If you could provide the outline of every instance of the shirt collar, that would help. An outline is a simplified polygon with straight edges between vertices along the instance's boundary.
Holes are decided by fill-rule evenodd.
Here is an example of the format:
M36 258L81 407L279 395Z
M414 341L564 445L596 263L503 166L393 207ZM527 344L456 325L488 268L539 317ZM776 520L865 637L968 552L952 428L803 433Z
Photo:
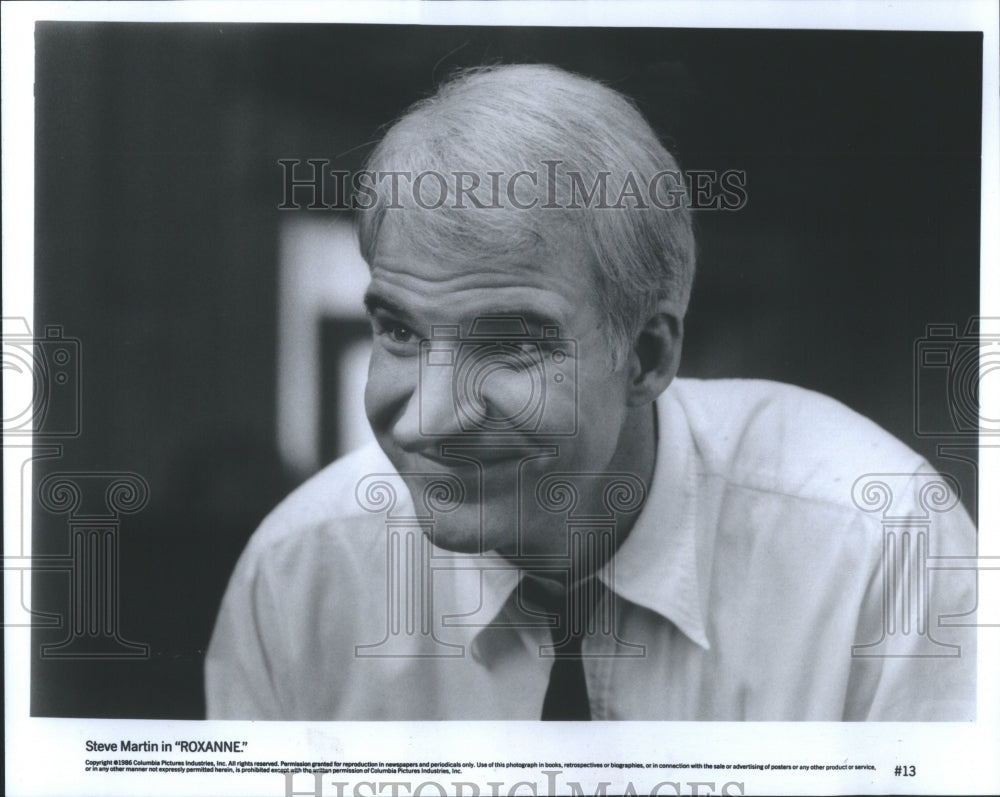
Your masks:
M655 612L673 623L691 640L706 650L710 647L706 632L704 598L705 574L700 572L696 540L698 468L695 448L683 408L668 389L657 401L658 433L655 468L645 504L631 531L613 558L598 573L598 578L619 596L630 602ZM468 638L470 642L489 624L500 623L501 611L511 596L519 580L516 568L498 563L498 569L482 570L482 600L477 616L484 624L470 627ZM445 619L445 625L466 625Z
M479 586L479 605L470 613L450 613L446 608L441 617L442 627L454 628L464 645L476 646L481 641L480 637L489 629L499 629L503 627L506 615L504 611L520 580L518 567L497 553L488 553L484 556L448 551L432 545L432 557L451 558L451 572L465 571L461 577L466 579L478 574ZM489 565L484 568L484 559ZM467 561L467 566L462 565Z
M710 647L706 632L703 583L704 577L699 568L696 540L697 502L699 471L694 444L683 408L669 389L657 401L658 434L655 467L646 502L635 524L616 554L598 573L599 578L618 595L631 602L649 609L671 621L694 642L705 649Z

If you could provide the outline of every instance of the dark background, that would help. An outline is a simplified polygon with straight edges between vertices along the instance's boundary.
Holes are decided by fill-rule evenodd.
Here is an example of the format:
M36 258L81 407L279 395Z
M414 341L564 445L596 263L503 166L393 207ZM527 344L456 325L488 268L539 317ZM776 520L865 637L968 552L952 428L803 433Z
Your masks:
M120 536L120 631L126 639L150 644L150 658L130 661L47 660L39 656L40 645L64 639L66 628L34 631L31 711L36 716L178 718L203 716L200 669L219 601L236 558L258 521L300 478L283 469L275 448L275 362L278 231L284 212L279 158L325 158L344 171L358 169L379 129L456 67L491 62L547 61L596 77L632 96L688 169L745 169L749 204L737 213L698 212L699 270L688 324L683 375L761 377L791 382L832 395L881 424L963 483L965 505L975 512L973 469L966 463L938 458L935 439L914 436L914 347L928 323L963 323L978 311L981 34L873 32L38 23L36 33L35 324L58 324L82 345L82 430L58 460L36 464L36 481L52 470L125 470L140 473L151 485L150 503L140 514L123 517ZM68 519L35 507L35 553L66 551ZM67 578L37 573L32 608L65 613ZM948 430L945 389L939 386L937 425Z

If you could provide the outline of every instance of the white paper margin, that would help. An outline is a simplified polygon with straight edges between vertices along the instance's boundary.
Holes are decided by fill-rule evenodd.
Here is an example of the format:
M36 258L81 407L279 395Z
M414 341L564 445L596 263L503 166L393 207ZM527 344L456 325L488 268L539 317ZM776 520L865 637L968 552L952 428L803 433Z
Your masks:
M869 723L589 723L579 732L544 723L284 723L80 720L30 718L28 703L29 636L24 629L5 628L6 785L9 795L197 795L283 795L287 785L276 774L228 776L195 774L84 777L85 739L246 740L248 756L256 759L374 761L596 761L659 762L667 745L672 760L695 762L828 763L874 763L881 770L875 779L863 771L805 772L769 771L675 774L682 793L1000 793L1000 665L1000 630L983 628L979 641L979 719L975 724ZM32 318L34 116L32 103L35 20L328 22L762 28L813 28L887 30L981 30L984 35L981 315L1000 316L1000 250L998 243L1000 152L998 148L998 9L992 2L833 3L789 2L321 3L4 3L2 11L3 205L3 314ZM547 794L548 780L539 770L507 769L469 775L414 775L413 784L436 779L449 793L473 791L454 782L476 780L487 795L491 779L503 795L520 779L533 783L537 794ZM569 792L568 780L580 780L584 793L593 794L600 781L611 781L607 793L619 793L631 779L638 794L658 781L631 770L610 773L585 770L557 775L558 793ZM998 535L1000 473L984 458L979 487L981 535ZM4 506L11 507L19 477L9 457L4 458ZM4 514L5 552L20 536L20 519ZM889 775L891 764L918 764L920 777L905 780ZM985 407L1000 408L996 379L983 381ZM984 580L981 602L997 605L999 595ZM390 777L362 777L388 795ZM323 794L336 794L333 775L325 777ZM293 788L307 793L312 781L297 779ZM5 612L12 606L5 577ZM664 785L660 793L673 794L677 789ZM436 787L426 786L423 793L438 794ZM513 793L531 794L526 784Z

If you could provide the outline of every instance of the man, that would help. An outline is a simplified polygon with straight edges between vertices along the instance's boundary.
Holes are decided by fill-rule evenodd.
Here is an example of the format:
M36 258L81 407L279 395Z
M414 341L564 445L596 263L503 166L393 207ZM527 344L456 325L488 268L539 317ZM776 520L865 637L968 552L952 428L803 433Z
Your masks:
M540 719L813 720L973 719L975 640L936 621L974 608L974 583L944 571L925 580L927 554L972 555L975 531L943 477L876 426L827 398L773 382L675 380L694 268L694 240L678 166L631 103L608 87L552 67L525 65L466 71L410 110L381 140L358 187L360 247L372 273L365 301L375 334L365 406L379 445L344 457L310 480L270 514L249 544L226 594L206 663L208 714L221 719Z

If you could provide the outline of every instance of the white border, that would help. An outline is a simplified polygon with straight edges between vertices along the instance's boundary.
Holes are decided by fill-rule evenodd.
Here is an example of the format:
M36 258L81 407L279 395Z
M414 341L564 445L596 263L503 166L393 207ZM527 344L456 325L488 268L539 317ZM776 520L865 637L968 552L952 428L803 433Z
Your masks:
M54 720L29 718L27 688L28 636L20 629L5 629L5 692L8 794L282 794L278 776L145 776L141 781L112 776L98 783L81 777L84 738L247 739L254 758L376 758L447 760L566 760L587 755L600 760L659 761L668 749L673 760L821 762L826 759L919 764L920 777L905 781L868 780L863 774L840 773L822 778L747 772L746 793L862 792L1000 793L1000 696L996 676L1000 668L1000 633L988 628L980 636L979 720L975 725L780 723L619 723L588 726L586 735L568 735L541 723L240 723ZM984 33L982 244L982 315L1000 316L1000 252L996 220L1000 218L998 122L1000 118L997 5L992 2L789 2L619 2L373 3L259 2L240 5L210 2L146 3L4 3L2 10L3 207L3 314L31 317L33 245L33 27L35 20L212 21L561 25L916 30L978 30ZM1000 483L1000 473L985 460L981 481L981 535L997 535L1000 496L986 486ZM9 511L5 513L5 544L20 532ZM5 457L4 498L11 499L11 464ZM500 770L495 775L510 785L517 770ZM992 406L1000 406L996 393L981 397ZM982 596L996 604L1000 595Z

